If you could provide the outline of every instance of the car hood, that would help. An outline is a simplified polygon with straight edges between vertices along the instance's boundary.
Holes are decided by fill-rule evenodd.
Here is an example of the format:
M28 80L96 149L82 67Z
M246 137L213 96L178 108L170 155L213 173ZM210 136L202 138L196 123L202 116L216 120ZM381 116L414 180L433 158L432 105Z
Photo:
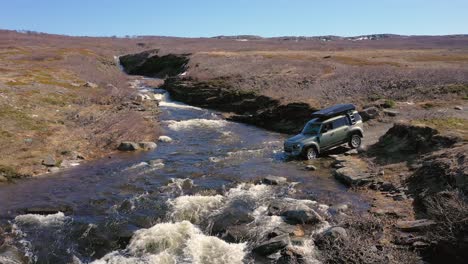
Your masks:
M316 136L312 135L309 135L299 134L287 139L286 142L289 143L299 143L305 141L306 139L308 140Z

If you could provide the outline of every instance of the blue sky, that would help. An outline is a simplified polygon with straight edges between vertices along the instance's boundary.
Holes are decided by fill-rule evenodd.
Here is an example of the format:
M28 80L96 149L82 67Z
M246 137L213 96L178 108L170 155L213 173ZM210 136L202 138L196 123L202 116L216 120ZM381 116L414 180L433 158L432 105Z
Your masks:
M51 0L0 0L0 29L29 30L60 34L98 36L153 35L195 37L208 37L218 35L227 35L250 34L268 37L273 36L298 35L306 36L329 35L350 36L377 33L390 33L410 35L468 34L468 0L281 0L166 0Z

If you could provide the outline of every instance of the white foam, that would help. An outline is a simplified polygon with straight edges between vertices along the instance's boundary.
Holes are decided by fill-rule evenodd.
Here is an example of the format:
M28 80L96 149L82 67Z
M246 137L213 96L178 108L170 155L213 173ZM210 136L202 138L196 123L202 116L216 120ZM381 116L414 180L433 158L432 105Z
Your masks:
M227 125L228 122L224 120L201 119L200 119L192 119L188 120L179 121L171 120L163 122L167 124L169 129L176 131L185 130L190 130L196 128L222 128Z
M198 264L242 264L245 256L245 244L231 244L212 236L198 235L194 235L188 242L185 250L192 258L193 263Z
M195 195L193 196L180 196L175 199L168 202L172 207L171 219L178 221L187 220L195 224L199 224L203 217L208 215L214 210L219 208L223 205L224 197L220 195L210 196Z
M216 237L203 235L199 229L188 221L184 221L176 223L164 223L158 224L148 229L143 229L136 231L125 251L115 251L108 254L101 259L92 263L97 264L112 264L122 263L126 264L143 263L159 263L163 264L184 263L207 264L241 264L245 256L245 244L230 244Z
M161 101L159 102L159 106L175 108L183 109L187 109L202 110L202 108L197 107L188 105L181 103L168 101L164 101L164 98L161 98Z
M46 215L32 214L28 214L20 215L16 216L14 220L16 224L29 225L51 226L58 225L62 225L68 218L69 217L65 216L63 212L59 212L55 214Z

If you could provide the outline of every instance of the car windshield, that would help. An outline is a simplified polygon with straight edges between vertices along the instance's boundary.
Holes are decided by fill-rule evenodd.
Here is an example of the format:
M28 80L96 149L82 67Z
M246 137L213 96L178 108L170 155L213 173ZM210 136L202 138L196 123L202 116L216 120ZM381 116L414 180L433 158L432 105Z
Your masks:
M314 135L319 133L321 125L321 123L319 123L309 122L309 124L308 122L302 131L302 134L309 134Z

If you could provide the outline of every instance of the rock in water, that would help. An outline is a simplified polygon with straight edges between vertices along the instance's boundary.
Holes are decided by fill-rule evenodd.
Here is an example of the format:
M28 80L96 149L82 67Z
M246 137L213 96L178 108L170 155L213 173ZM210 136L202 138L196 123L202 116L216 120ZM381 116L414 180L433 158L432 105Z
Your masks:
M166 143L171 142L174 140L168 136L160 136L158 139L159 142L164 142Z
M214 219L211 232L214 234L219 234L223 233L230 227L236 225L244 224L252 222L254 219L250 213L249 207L247 203L243 201L235 201L230 207L226 209Z
M156 149L157 145L156 143L152 142L139 142L138 144L141 149L146 150L151 150Z
M138 144L134 142L126 141L125 142L121 142L119 146L118 145L118 150L123 151L132 151L139 150L140 148L139 144Z
M285 219L285 221L291 224L314 224L323 221L322 217L312 209L306 206L299 206L301 207L297 207L289 209L288 209L281 214Z
M262 243L254 248L253 251L260 255L267 256L277 252L281 250L290 244L289 234L285 234L283 235L277 236L267 241Z
M317 170L316 166L312 165L307 165L305 168L306 170L313 171Z
M287 182L287 178L278 176L268 176L264 178L263 178L262 182L265 184L272 185L276 185L283 184Z

